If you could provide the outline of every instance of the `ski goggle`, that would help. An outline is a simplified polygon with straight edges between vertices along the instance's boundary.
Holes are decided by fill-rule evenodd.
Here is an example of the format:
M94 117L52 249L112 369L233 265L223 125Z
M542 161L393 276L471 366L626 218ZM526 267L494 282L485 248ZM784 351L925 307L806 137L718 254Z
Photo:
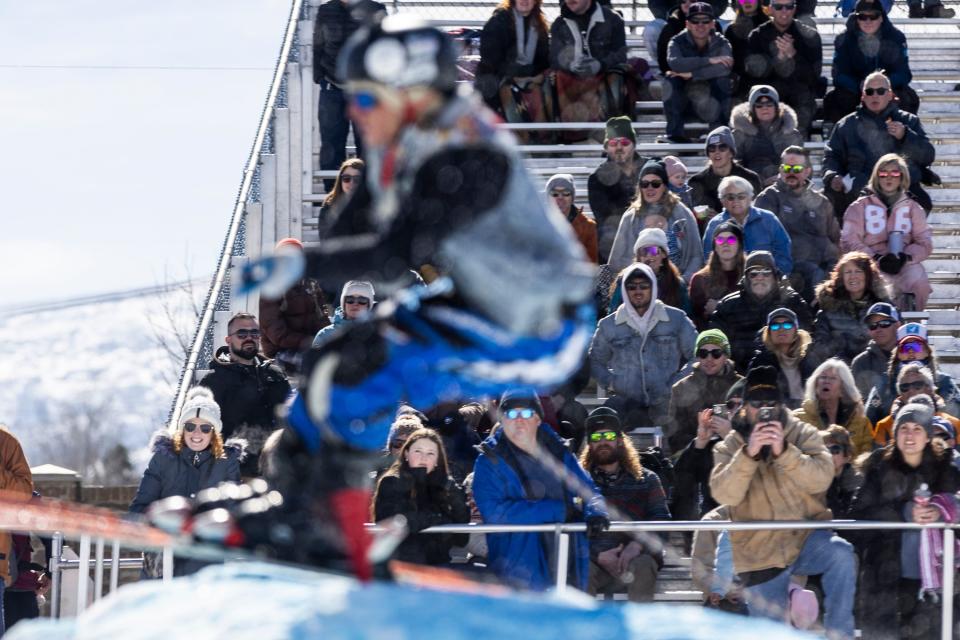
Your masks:
M589 438L590 442L597 443L603 441L616 441L618 434L614 431L609 430L605 431L597 431L590 434Z
M798 174L804 171L806 167L803 165L797 165L783 164L779 167L783 173L788 173Z
M911 341L900 345L899 351L904 354L917 353L921 353L924 351L925 345L918 341Z
M530 419L536 414L535 410L530 408L511 408L504 413L505 417L510 420L525 419Z
M700 359L705 359L709 357L713 359L719 359L723 357L725 351L718 349L711 349L701 348L696 351L696 356Z
M722 246L725 244L731 246L736 245L738 241L736 236L731 235L729 236L721 237L717 237L713 240L717 246Z
M795 324L792 322L775 322L771 324L770 323L769 327L771 331L779 331L781 330L788 331L794 328Z
M922 380L919 380L911 382L906 382L898 384L898 389L900 393L906 393L912 390L919 391L925 389L927 385L926 381Z
M213 428L212 425L205 423L199 424L191 422L186 422L183 427L183 430L188 433L193 433L198 427L202 434L209 434Z

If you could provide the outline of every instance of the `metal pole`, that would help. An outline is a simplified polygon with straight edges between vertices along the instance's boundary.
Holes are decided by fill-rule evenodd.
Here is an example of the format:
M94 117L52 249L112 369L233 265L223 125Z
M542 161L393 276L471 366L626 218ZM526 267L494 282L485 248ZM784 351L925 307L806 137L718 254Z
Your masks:
M173 576L174 559L173 548L171 547L163 547L162 564L162 580L167 581L172 580Z
M561 528L557 527L554 538L555 540L557 562L556 575L556 589L558 593L564 593L567 588L569 545L569 535L563 532Z
M94 582L95 580L93 599L97 601L102 598L103 579L104 541L103 537L96 540L94 559Z
M114 540L112 544L111 563L110 580L109 593L112 593L116 591L118 587L119 572L120 568L119 566L120 544L118 540Z
M60 617L60 613L62 580L62 571L60 567L60 562L62 558L63 540L63 534L58 532L52 536L51 556L48 567L51 574L51 601L50 608L51 618L56 619Z
M78 616L86 609L88 593L89 566L91 547L91 540L90 536L80 536L79 557L77 599L76 608L76 612Z
M953 636L953 601L955 570L955 530L951 527L946 527L943 532L943 567L942 590L942 622L941 639L950 640Z

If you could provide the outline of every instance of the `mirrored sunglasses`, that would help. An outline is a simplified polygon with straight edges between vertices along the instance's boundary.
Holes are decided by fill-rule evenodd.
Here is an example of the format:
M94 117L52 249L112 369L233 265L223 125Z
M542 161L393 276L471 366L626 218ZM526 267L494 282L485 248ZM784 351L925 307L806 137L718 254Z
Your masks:
M925 347L924 344L918 341L911 341L905 343L900 346L899 351L904 354L915 353L922 353Z
M770 331L778 331L782 330L787 331L795 328L795 324L792 322L776 322L769 325Z
M721 246L725 244L731 246L736 245L738 241L736 236L730 235L731 236L717 237L714 239L714 243L719 246Z
M597 431L590 434L589 438L591 442L595 443L603 441L614 441L617 439L618 433L614 431L606 430L608 431Z
M606 144L613 148L626 147L633 144L633 140L627 137L618 137L616 138L611 138L607 140Z
M521 419L530 419L536 414L535 410L530 408L511 408L504 413L505 417L511 420Z
M900 178L902 174L900 170L892 170L890 171L878 171L877 174L879 178L885 178L889 177Z
M783 173L788 173L798 174L804 171L806 167L803 165L797 165L783 164L779 167Z
M646 247L642 247L640 253L647 256L654 257L660 255L662 251L661 247L655 246L648 246Z

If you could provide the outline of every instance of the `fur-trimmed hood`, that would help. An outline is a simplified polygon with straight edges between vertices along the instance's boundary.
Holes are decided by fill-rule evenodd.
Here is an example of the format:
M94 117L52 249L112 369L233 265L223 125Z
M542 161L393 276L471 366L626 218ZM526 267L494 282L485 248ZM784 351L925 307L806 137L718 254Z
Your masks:
M759 129L750 118L750 102L743 102L734 107L731 113L730 122L731 129L742 131L745 135L754 136L759 135ZM787 104L780 102L779 107L778 119L774 120L773 135L786 131L788 132L797 129L797 116L795 110Z
M848 298L838 298L827 287L829 281L825 281L817 286L815 298L818 308L828 313L839 312L854 316L859 315L854 301ZM881 278L874 278L872 288L866 292L865 298L861 305L868 307L877 302L890 302L889 290Z
M176 458L178 454L174 450L173 439L168 431L164 429L156 431L151 438L149 446L152 454L162 454L171 458ZM241 463L246 459L248 444L246 440L241 438L230 438L224 444L224 456L235 458Z

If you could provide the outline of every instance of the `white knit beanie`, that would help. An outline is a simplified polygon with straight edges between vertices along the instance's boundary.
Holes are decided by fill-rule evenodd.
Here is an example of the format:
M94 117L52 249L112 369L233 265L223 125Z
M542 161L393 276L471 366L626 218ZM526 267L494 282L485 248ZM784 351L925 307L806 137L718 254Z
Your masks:
M373 284L367 281L348 281L343 287L341 294L340 303L342 309L344 306L344 298L349 295L361 296L366 297L370 300L371 308L375 300L375 293Z
M638 234L637 239L634 244L634 254L641 248L648 246L657 246L663 249L665 252L669 250L667 237L664 231L658 228L645 228Z
M198 418L210 423L219 434L222 430L221 411L211 391L206 387L198 386L189 390L180 414L179 426L181 430L184 424L189 420Z

